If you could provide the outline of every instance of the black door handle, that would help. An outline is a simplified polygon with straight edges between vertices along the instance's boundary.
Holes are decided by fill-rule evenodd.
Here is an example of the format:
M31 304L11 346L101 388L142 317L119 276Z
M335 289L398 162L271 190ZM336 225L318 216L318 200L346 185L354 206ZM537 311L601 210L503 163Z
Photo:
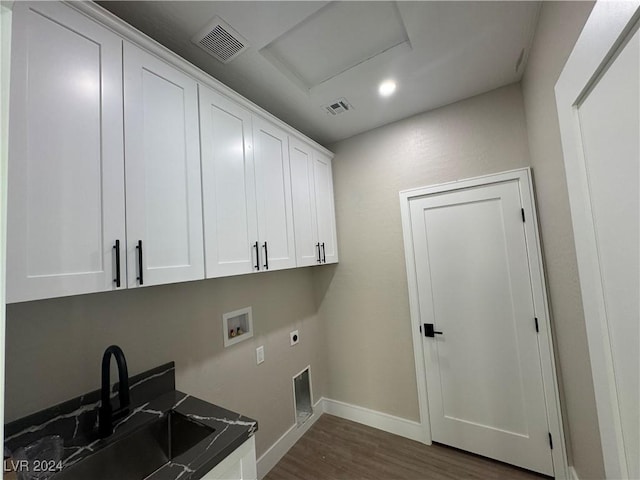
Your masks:
M257 240L253 246L255 248L256 252L256 263L254 267L259 271L260 269L259 250L259 244Z
M115 253L116 273L116 278L113 280L116 284L116 286L118 289L121 285L120 260L120 241L116 239L113 249L115 249Z
M136 248L138 251L138 274L137 281L138 279L140 285L143 285L143 253L142 240L139 240L137 245Z
M425 323L424 325L423 323L425 337L433 337L437 334L441 335L443 332L434 330L434 324L429 323Z
M322 248L322 263L326 263L326 255L325 248L325 244L324 242L321 244Z
M320 247L320 243L318 243L316 244L317 254L317 263L321 263L321 256Z
M264 267L267 271L269 269L268 262L268 256L267 243L265 240L263 247L264 245L265 257L265 262Z

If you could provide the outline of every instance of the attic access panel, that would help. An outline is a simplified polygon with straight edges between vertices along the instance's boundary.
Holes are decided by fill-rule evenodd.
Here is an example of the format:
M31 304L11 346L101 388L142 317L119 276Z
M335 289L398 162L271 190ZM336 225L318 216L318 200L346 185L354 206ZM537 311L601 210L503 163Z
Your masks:
M303 84L305 88L310 89L400 44L409 44L409 39L403 22L395 2L331 2L262 49L260 53L283 73Z

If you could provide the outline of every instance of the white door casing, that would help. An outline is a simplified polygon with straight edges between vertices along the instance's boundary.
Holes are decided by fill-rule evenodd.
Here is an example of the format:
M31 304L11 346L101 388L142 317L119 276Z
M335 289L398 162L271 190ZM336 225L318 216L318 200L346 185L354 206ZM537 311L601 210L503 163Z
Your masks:
M530 172L524 169L484 177L406 191L400 194L421 420L426 442L439 441L560 478L568 477L551 340ZM423 323L435 323L435 329L445 334L426 339L419 329ZM501 297L502 302L487 301L489 295ZM548 433L553 437L554 448L550 450ZM471 387L473 398L464 397ZM493 278L483 278L491 270ZM521 208L527 221L522 221ZM478 267L466 269L467 264Z
M200 109L203 199L206 269L207 278L249 273L256 270L257 262L255 244L258 240L254 169L253 158L251 113L234 102L206 87L199 85Z
M122 103L122 41L118 36L77 12L53 2L17 2L14 7L13 50L9 168L11 179L9 187L7 277L7 301L11 302L103 291L115 289L115 241L119 240L124 269L125 242L124 181ZM126 272L122 271L122 289L126 286Z
M140 285L140 252L138 245L142 241L142 267L144 286L204 279L204 263L197 83L187 75L129 42L124 42L124 96L127 235L128 287L132 288Z
M8 132L9 103L10 93L11 41L12 11L13 4L8 2L0 3L0 193L0 265L6 265L6 251L7 197ZM5 369L6 293L6 269L0 266L0 423L4 425ZM4 451L4 435L0 440L0 450Z
M597 2L556 84L556 95L579 273L605 473L607 478L640 478L640 254L640 208L639 204L640 176L640 34L638 30L640 2Z

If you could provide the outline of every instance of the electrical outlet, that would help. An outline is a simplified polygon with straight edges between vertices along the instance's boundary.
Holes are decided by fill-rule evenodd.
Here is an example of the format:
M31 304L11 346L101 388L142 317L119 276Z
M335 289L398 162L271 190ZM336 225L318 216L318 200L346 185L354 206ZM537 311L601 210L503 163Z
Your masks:
M299 335L298 330L293 330L295 331L290 332L290 345L293 346L299 343Z
M260 364L264 362L264 346L259 346L256 350L256 358L257 364Z

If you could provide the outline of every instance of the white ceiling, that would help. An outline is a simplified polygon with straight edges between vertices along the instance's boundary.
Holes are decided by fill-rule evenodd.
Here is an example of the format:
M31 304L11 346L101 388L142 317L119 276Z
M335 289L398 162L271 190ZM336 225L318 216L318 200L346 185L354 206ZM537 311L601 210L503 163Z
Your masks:
M506 1L502 2L413 2L213 1L105 1L101 5L260 106L322 144L328 144L394 121L500 87L520 80L537 21L539 2ZM249 42L249 48L227 64L223 64L192 43L191 39L217 14ZM341 115L331 115L324 107L343 96L354 108ZM398 83L396 93L388 98L379 97L377 90L380 81L392 78ZM516 69L523 48L524 56Z

